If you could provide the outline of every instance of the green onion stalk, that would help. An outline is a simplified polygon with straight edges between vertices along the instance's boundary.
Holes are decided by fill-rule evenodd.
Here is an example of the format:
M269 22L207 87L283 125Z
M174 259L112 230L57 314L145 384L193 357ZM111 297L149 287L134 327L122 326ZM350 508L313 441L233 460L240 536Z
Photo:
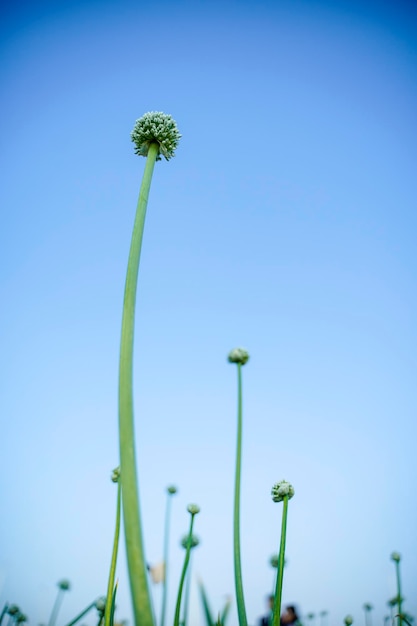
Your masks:
M282 598L283 576L285 561L286 531L287 522L288 502L294 495L294 489L292 485L283 479L281 482L275 484L272 488L271 492L272 500L275 502L283 502L283 507L280 544L276 582L274 605L273 611L272 626L279 626L280 620Z
M113 594L115 587L115 578L118 552L121 517L121 491L120 470L119 466L113 470L111 478L112 482L117 483L117 492L116 515L115 529L112 553L107 590L107 594L105 599L104 620L104 626L110 626L111 621L112 605Z
M168 572L169 550L169 531L170 527L171 505L172 496L177 493L177 488L173 485L167 486L167 498L165 518L164 537L164 574L163 579L162 602L160 624L160 626L165 626L165 621L167 601L168 591Z
M327 621L328 611L326 610L322 610L319 615L320 615L320 626L326 626Z
M397 591L398 618L398 622L399 626L402 626L403 617L402 614L402 603L403 599L401 595L401 586L400 571L400 567L401 555L397 552L393 552L391 555L391 560L394 561L396 569Z
M184 599L183 614L181 622L182 626L186 626L188 622L188 613L190 596L191 580L192 550L199 545L199 538L195 535L185 535L181 541L181 545L186 551L190 544L190 558L186 578L186 585Z
M194 504L189 504L187 509L191 516L190 523L189 531L187 536L186 551L183 567L180 579L179 588L177 597L175 613L174 620L174 626L179 626L180 622L180 614L181 604L183 589L191 554L193 533L193 528L195 515L199 513L200 509L198 505Z
M64 579L57 583L58 588L58 592L51 614L48 624L48 626L54 626L57 618L60 607L62 603L64 593L70 589L71 585L69 581Z
M241 368L249 360L249 354L244 348L235 348L228 354L228 362L237 364L238 384L238 404L237 427L236 459L235 474L234 505L233 528L234 573L235 577L235 586L237 607L239 626L247 626L247 620L244 596L241 563L240 532L240 498L241 476L242 454L242 383Z
M171 116L158 112L149 112L136 121L131 137L135 145L135 153L147 158L138 200L128 262L125 287L122 322L119 370L119 431L123 518L129 576L135 626L153 626L154 622L149 589L143 543L136 465L133 400L133 355L135 310L138 274L141 249L147 205L155 162L161 159L161 153L167 161L173 156L180 137L176 124Z
M372 619L371 612L373 608L372 604L368 603L364 603L363 607L365 614L365 626L372 626Z

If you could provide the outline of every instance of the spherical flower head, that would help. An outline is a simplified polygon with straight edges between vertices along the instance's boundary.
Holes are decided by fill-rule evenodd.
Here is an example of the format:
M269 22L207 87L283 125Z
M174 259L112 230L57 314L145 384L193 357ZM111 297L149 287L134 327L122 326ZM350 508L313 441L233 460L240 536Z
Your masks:
M176 486L172 485L171 485L167 487L167 491L169 495L173 495L177 493L178 490Z
M344 620L345 625L347 626L351 626L352 622L353 624L353 620L352 616L348 615L347 615Z
M160 153L168 160L173 157L181 137L176 124L171 116L160 112L148 112L136 121L135 125L131 133L131 138L135 145L135 153L142 156L147 156L149 148L152 143L158 144L159 150L157 160L160 160Z
M279 502L283 500L285 496L288 496L288 499L291 499L294 495L295 492L293 486L288 482L283 480L273 485L271 492L272 500L275 502Z
M70 589L71 585L69 580L65 579L63 579L57 583L58 586L61 590L66 591Z
M190 536L188 535L184 535L181 541L181 546L185 549L187 549L189 545L191 549L199 545L199 538L195 535L194 534Z
M18 623L23 623L28 621L28 619L26 615L22 613L19 612L15 618L15 621Z
M369 603L365 603L363 606L364 610L367 611L371 611L373 609L373 605Z
M228 360L230 363L234 363L238 364L243 365L249 360L249 354L247 350L243 348L236 348L232 350L231 350L228 356Z
M391 560L392 560L397 563L399 563L401 559L401 555L397 552L393 552L391 555Z
M199 513L200 512L200 508L198 505L194 504L190 504L187 506L187 510L191 515L195 515Z
M106 597L102 596L103 597L100 597L96 600L95 605L96 609L101 613L102 613L105 611L106 601Z
M120 467L121 466L117 467L113 470L111 477L112 482L117 483L119 482L120 474Z
M7 613L12 616L16 615L21 612L18 606L14 604L13 604L9 606L7 610Z

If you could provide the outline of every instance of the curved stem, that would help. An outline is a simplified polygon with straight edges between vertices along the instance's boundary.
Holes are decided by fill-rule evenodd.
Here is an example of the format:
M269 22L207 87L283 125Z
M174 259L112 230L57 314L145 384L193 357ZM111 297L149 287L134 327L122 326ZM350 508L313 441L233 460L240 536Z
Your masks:
M172 497L169 491L167 495L166 514L165 518L164 541L164 577L163 581L162 602L160 626L165 626L165 620L167 600L167 593L168 589L167 585L168 577L168 559L169 537L170 514L171 506L171 501Z
M242 578L241 565L240 534L240 495L241 473L242 441L242 389L241 364L237 363L238 383L238 413L237 436L236 458L235 481L234 504L234 560L235 584L239 626L247 626L247 621L244 598Z
M284 496L283 501L283 507L282 520L281 535L279 555L278 564L276 586L272 626L279 626L280 622L281 607L282 597L283 575L285 559L286 530L287 520L288 500L288 496Z
M146 164L138 201L128 263L125 288L122 325L119 372L119 420L120 454L123 514L127 559L134 616L136 626L154 626L147 577L143 545L141 520L140 515L134 438L133 399L133 352L135 308L139 263L149 190L159 146L154 142L149 148Z
M116 521L114 539L109 576L108 583L104 616L104 626L110 626L111 618L111 613L113 594L115 586L115 577L119 542L121 510L121 483L120 476L117 485L117 494L116 517Z
M181 575L176 605L174 621L174 626L179 626L180 620L180 612L182 595L184 583L186 575L187 569L189 563L191 550L191 541L194 519L194 514L191 514L191 519L189 532L188 537L189 537L189 541L187 545L185 558L183 568Z

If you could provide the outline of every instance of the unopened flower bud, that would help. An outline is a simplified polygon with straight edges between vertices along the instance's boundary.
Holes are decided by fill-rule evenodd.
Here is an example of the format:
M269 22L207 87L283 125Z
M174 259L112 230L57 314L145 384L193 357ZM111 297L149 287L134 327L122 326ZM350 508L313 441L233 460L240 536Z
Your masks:
M66 591L70 589L71 585L69 580L65 579L63 579L57 583L58 586L61 590Z
M95 605L96 609L101 613L105 611L106 602L106 598L107 597L104 596L100 597L96 600Z
M172 485L171 485L167 487L167 492L171 495L172 495L176 494L178 490L176 486Z
M345 625L347 626L351 626L352 622L353 624L353 620L352 616L348 615L347 615L344 620Z
M391 560L393 560L395 562L399 563L401 559L401 555L397 552L393 552L391 555Z
M120 465L113 470L111 477L112 482L117 483L118 483L120 476Z
M272 498L274 502L279 502L283 500L286 495L290 499L293 497L295 492L293 487L288 481L283 480L273 485L271 492Z
M187 506L187 510L191 515L195 515L199 513L200 512L200 508L198 505L194 504L190 504Z
M236 348L232 350L231 350L228 356L228 360L230 363L234 363L238 364L243 365L249 360L249 355L248 351L243 348Z

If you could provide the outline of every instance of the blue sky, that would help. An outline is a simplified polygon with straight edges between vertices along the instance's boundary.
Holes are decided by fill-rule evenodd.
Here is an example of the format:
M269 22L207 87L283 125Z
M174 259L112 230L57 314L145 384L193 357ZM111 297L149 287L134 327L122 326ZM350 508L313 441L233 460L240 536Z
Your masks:
M236 373L225 357L234 346L245 345L252 357L244 369L244 420L242 508L242 565L249 623L255 625L274 577L267 560L278 550L281 510L270 499L271 484L285 477L296 490L289 512L284 603L298 603L302 614L329 610L329 626L341 625L347 612L364 625L363 602L374 604L374 624L382 624L387 600L396 594L392 550L402 553L404 609L417 616L417 509L415 497L417 252L416 245L417 13L411 2L185 2L121 2L12 3L3 9L1 83L3 88L1 149L3 226L0 233L2 314L1 337L3 471L0 478L3 507L0 559L0 602L17 602L35 625L48 620L59 578L69 578L73 586L62 605L61 626L106 589L117 493L108 476L118 463L117 414L117 372L123 290L129 244L144 159L136 157L129 136L136 119L151 109L172 114L183 136L173 161L157 163L150 196L139 280L135 361L135 399L138 466L147 558L153 564L161 559L166 486L174 482L180 490L173 503L170 596L171 617L183 552L178 543L188 524L186 505L195 501L202 507L194 528L202 541L194 555L193 572L204 579L214 608L221 608L226 594L233 593L232 504L236 418ZM123 544L120 549L118 618L132 619ZM191 598L191 626L204 622L195 586ZM158 613L160 588L152 590ZM230 626L238 623L233 610Z

